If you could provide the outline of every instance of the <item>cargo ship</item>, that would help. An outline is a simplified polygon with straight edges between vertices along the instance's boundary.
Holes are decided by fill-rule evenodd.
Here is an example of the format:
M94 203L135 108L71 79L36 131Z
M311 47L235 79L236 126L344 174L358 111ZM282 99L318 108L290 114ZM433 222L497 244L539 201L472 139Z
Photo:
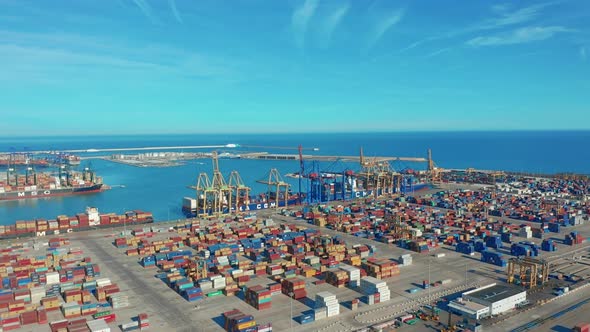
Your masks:
M118 215L113 213L104 214L100 214L97 208L92 207L88 207L85 212L72 216L61 215L51 220L41 219L37 219L29 221L17 221L12 225L0 225L0 239L4 239L22 237L38 237L56 235L81 231L115 227L121 225L132 226L132 225L153 223L154 221L152 213L138 210L129 211L122 215Z
M47 197L85 194L101 192L109 188L102 183L102 178L97 176L89 168L85 168L83 172L72 172L62 165L59 169L58 174L54 175L47 173L37 173L31 168L27 168L25 174L20 174L13 168L8 168L4 181L0 178L0 201L26 199L31 199Z
M252 211L266 209L280 207L291 206L300 204L299 194L290 194L286 200L280 197L278 201L274 199L265 199L266 194L261 194L256 197L250 197L250 199L238 204L238 211L241 212ZM197 202L199 206L203 206L203 203L195 198L185 197L183 199L182 209L185 215L190 218L204 214L213 214L212 210L205 211L202 209L197 210ZM224 204L223 213L229 213L231 208L226 204ZM232 206L231 212L235 212L236 208Z
M4 155L0 155L0 167L4 166L7 167L39 167L47 167L52 164L46 159L36 158L31 158L30 156L23 154L6 154Z
M299 179L299 192L295 194L291 192L291 185L284 181L276 168L271 169L266 180L258 180L259 183L268 185L268 192L254 197L248 195L250 188L244 185L239 173L235 171L231 172L227 185L220 172L217 153L213 151L213 181L209 180L207 173L200 173L197 182L197 186L189 187L196 190L196 198L183 197L182 210L187 217L259 210L305 204L319 204L334 201L343 201L366 197L397 193L402 194L410 194L429 186L427 183L421 183L413 170L406 170L400 173L387 169L374 170L364 167L361 174L349 169L341 172L319 171L319 163L312 163L312 171L304 172L303 165L300 172L290 174L286 176ZM363 159L361 150L361 165Z
M81 158L78 156L70 154L67 154L62 156L62 160L66 162L68 165L72 166L76 166L80 165L81 161Z
M241 204L238 204L237 211L235 207L230 209L225 203L222 213L237 212L246 212L281 207L286 207L310 203L306 198L306 193L301 193L301 200L299 194L290 194L286 200L281 195L277 201L272 192L269 199L266 198L267 194L261 194L256 197L250 197L250 200L241 202ZM323 200L314 203L327 203L335 201L340 201L364 198L374 196L375 190L370 189L366 190L359 189L345 193L337 193L333 190L323 195ZM213 214L211 210L205 211L202 209L197 210L197 203L203 207L203 203L195 198L189 197L183 197L182 208L185 215L190 218L200 215L207 214ZM400 193L407 194L431 187L426 183L416 183L411 185L411 192L408 187L404 188ZM377 196L385 195L385 191L378 189Z

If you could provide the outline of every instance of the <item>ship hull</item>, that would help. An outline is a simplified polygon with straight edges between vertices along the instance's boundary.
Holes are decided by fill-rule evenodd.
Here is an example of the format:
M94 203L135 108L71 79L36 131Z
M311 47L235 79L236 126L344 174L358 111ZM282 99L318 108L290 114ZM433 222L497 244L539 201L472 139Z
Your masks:
M94 184L94 185L82 187L76 187L53 189L44 189L32 191L15 191L0 193L0 201L43 198L46 197L65 196L86 194L90 194L99 192L104 191L103 184Z
M52 236L83 231L90 231L102 229L107 229L119 227L132 227L135 225L150 224L154 222L152 213L138 210L126 212L124 215L116 215L112 213L106 214L98 214L98 210L94 209L95 216L87 212L92 209L88 208L86 214L81 213L74 216L59 216L54 220L39 219L28 221L18 221L14 224L10 225L0 225L0 239L6 239L28 237L37 237Z
M135 225L151 224L154 223L153 217L145 220L131 222L116 224L109 224L90 226L69 226L68 228L64 228L52 230L21 232L17 234L13 233L9 234L2 234L1 237L3 239L11 239L31 237L42 237L60 235L67 234L75 232L88 231L92 231L102 229L110 229L122 227L131 227Z
M373 196L375 190L364 190L366 191L345 192L346 199L342 199L342 194L330 195L332 197L324 199L320 202L307 202L304 198L302 203L298 198L291 198L286 201L282 200L277 202L273 201L260 203L252 203L247 205L239 206L238 212L256 211L280 207L285 207L311 203L328 203L332 201L339 201L362 198ZM205 211L202 209L197 210L197 209L187 206L183 206L184 214L188 217L194 217L198 215L209 215L214 214L212 210ZM409 193L425 189L430 188L429 184L418 183L413 185L412 192L406 191L405 194L411 194ZM222 212L225 213L236 212L234 207L231 211L227 208ZM379 190L376 195L379 196L385 193Z

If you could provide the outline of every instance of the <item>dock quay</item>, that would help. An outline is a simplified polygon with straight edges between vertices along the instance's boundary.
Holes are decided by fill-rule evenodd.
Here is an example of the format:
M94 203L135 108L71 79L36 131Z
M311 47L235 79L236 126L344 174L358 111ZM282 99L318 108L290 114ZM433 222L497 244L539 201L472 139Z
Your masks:
M259 152L257 153L252 153L240 154L240 158L247 159L270 160L287 160L291 161L300 159L299 154L282 154ZM315 155L305 154L301 156L304 160L327 161L357 162L360 162L360 156L346 156L324 155ZM382 156L375 156L370 159L381 161L393 161L416 162L428 162L427 158L415 157L404 157Z
M228 323L252 327L259 331L319 331L360 331L371 327L392 324L412 325L412 331L428 331L428 320L446 322L445 302L474 288L494 284L507 288L515 287L527 292L528 307L480 321L486 332L515 329L536 312L561 301L587 295L589 288L582 287L590 278L590 253L587 238L590 234L589 206L584 203L556 199L567 194L577 195L584 187L581 181L547 181L543 179L530 179L493 194L469 183L454 183L444 189L436 187L408 196L392 194L346 201L337 201L150 224L59 235L59 243L68 243L72 252L83 252L90 262L100 267L101 278L109 278L119 289L118 299L124 298L129 304L123 308L108 308L117 315L117 322L109 325L131 324L136 316L146 313L154 330L192 331L196 325L203 331L228 331ZM23 257L39 256L47 249L44 243L56 243L55 237L0 241L1 246ZM542 264L548 263L547 279L540 276L533 287L518 275L511 278L505 264ZM466 181L480 178L476 174L442 175L441 180ZM50 331L47 323L22 324L21 331ZM48 322L64 320L61 311L48 312ZM573 295L562 294L556 299L554 288L568 289ZM442 310L440 314L424 310L431 304ZM541 205L528 197L544 197ZM316 298L325 299L321 308L314 302ZM53 294L59 298L75 293ZM91 291L90 303L96 302Z

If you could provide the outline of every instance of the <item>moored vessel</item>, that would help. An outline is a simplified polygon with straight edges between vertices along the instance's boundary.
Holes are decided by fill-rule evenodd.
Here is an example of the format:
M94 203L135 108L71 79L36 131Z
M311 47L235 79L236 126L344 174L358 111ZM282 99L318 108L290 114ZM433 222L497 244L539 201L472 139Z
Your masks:
M61 215L52 220L38 219L27 221L16 221L16 223L11 225L0 225L0 238L4 239L7 238L43 236L55 235L80 231L105 228L113 227L117 226L153 223L154 221L152 213L139 210L128 211L121 215L113 213L101 214L96 207L88 207L85 212L72 216Z

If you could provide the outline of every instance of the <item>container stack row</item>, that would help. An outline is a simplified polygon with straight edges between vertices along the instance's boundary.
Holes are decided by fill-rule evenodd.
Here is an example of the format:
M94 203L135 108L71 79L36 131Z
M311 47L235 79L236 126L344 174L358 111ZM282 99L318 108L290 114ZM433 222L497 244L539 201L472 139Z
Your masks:
M501 253L494 252L486 250L487 251L483 251L481 257L481 261L484 262L501 267L506 267L507 265L507 261L503 256Z
M366 270L368 276L374 277L378 279L382 279L389 278L394 276L399 275L400 272L396 262L394 262L388 259L382 259L369 258L361 265Z
M315 316L314 318L316 321L325 318L336 316L340 314L340 305L335 295L329 292L320 292L316 294L315 303L315 308L314 312Z
M352 287L359 287L360 285L361 274L360 269L356 267L343 264L341 264L340 267L341 270L346 271L348 279L349 286Z
M367 297L367 303L371 305L383 302L389 301L391 293L386 283L386 282L373 277L365 277L361 279L360 286L362 291Z
M0 330L5 331L16 329L34 324L48 324L48 312L59 312L66 320L51 322L50 328L55 331L66 328L70 331L87 331L86 317L105 312L108 307L120 308L129 305L126 297L121 294L118 287L107 278L100 278L101 274L99 266L91 262L91 258L83 256L82 249L71 247L68 239L58 238L49 238L46 253L31 256L29 247L27 243L11 246L1 249L0 266L0 278L2 282L2 290L0 290ZM36 251L42 250L40 246Z
M259 285L247 288L245 295L246 302L258 310L270 309L272 306L272 294L269 288Z
M541 244L541 249L545 251L550 251L550 252L558 250L557 249L556 244L554 240L543 240Z
M281 281L282 290L283 294L287 295L297 300L304 298L307 296L305 285L305 281L301 279L297 278L291 278L289 279L285 279Z
M565 235L565 237L564 241L566 245L572 245L581 244L585 242L586 240L583 236L576 231L574 231L569 234Z
M244 314L239 309L235 309L224 313L223 312L224 326L225 331L232 332L268 332L272 331L272 325L268 324L262 325L257 325L255 320L253 316Z
M520 243L516 243L512 244L511 249L511 254L514 256L537 257L539 254L539 249L537 245L533 243L527 242L518 242Z

